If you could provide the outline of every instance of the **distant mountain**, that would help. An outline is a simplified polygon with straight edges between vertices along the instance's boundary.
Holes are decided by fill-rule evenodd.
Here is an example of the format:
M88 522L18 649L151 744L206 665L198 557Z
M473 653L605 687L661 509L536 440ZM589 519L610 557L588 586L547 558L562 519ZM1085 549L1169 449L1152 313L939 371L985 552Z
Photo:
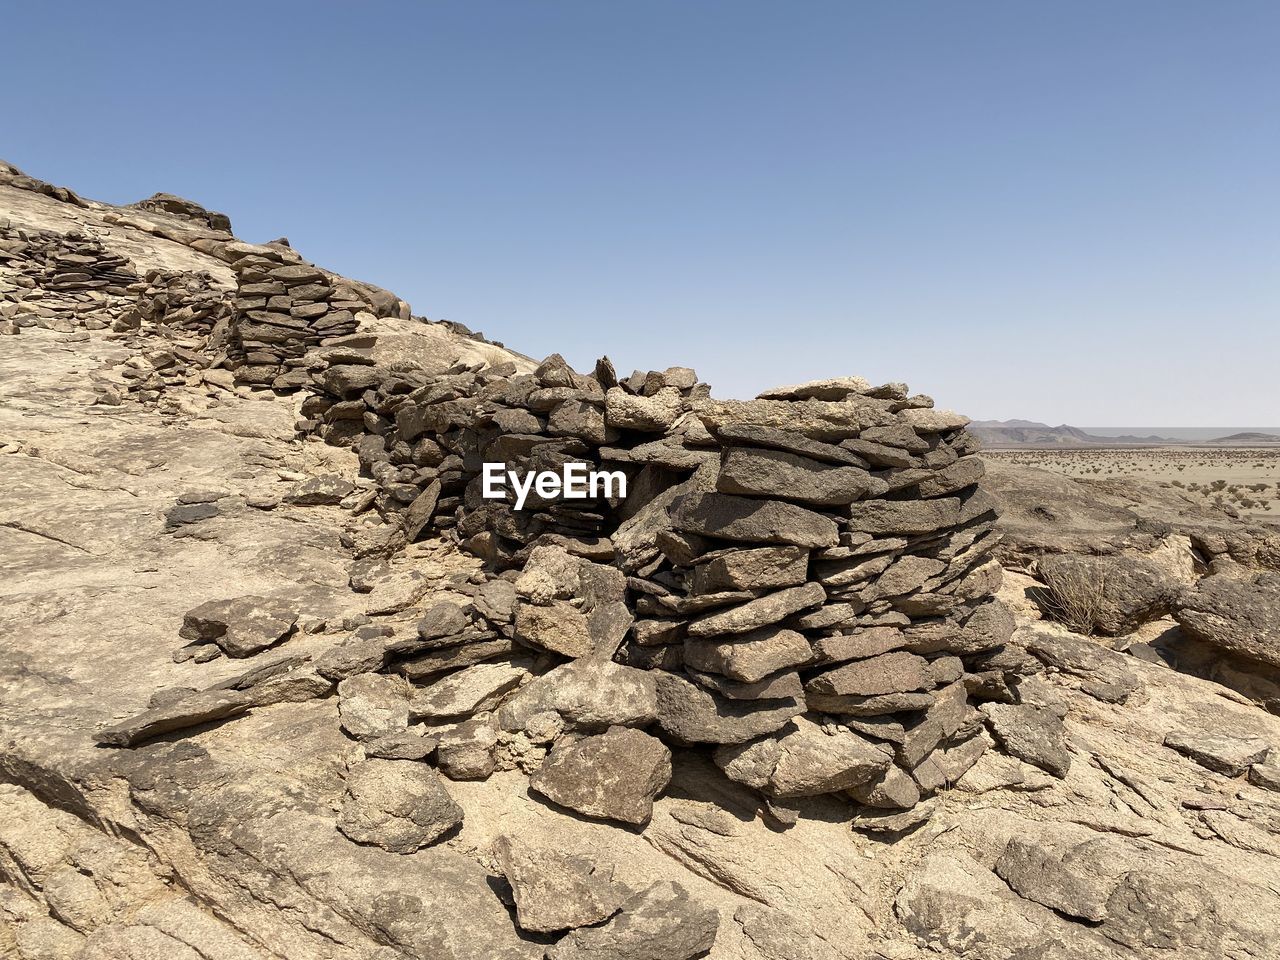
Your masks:
M1015 420L1001 421L973 421L968 429L990 447L1047 446L1125 446L1139 444L1180 444L1186 441L1154 435L1142 436L1127 435L1113 436L1099 436L1068 425L1051 426L1033 421Z
M1206 443L1228 445L1242 445L1258 443L1280 443L1280 435L1253 431L1246 431L1206 441Z

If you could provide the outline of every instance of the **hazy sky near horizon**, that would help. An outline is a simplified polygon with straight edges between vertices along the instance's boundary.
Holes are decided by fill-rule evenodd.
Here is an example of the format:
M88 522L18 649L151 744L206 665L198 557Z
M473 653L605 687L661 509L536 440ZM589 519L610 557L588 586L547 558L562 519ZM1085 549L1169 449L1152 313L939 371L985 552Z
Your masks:
M1086 425L1246 425L1280 420L1280 4L1157 0L1042 2L634 2L220 3L8 4L0 155L30 173L107 202L131 202L163 189L229 213L238 236L262 242L284 234L309 259L395 290L425 316L457 320L534 357L559 351L581 370L605 353L622 369L693 365L721 396L747 396L773 384L847 374L900 381L976 418L1019 418Z

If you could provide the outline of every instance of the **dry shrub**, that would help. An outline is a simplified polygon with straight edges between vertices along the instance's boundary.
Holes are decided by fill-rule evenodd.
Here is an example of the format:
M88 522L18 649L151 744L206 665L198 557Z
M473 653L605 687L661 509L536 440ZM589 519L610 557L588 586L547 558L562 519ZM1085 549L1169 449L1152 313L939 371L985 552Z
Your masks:
M1083 566L1068 566L1056 571L1053 576L1046 577L1046 588L1038 599L1042 607L1051 618L1063 624L1073 631L1089 636L1095 635L1102 620L1105 607L1105 575L1100 571L1093 571Z

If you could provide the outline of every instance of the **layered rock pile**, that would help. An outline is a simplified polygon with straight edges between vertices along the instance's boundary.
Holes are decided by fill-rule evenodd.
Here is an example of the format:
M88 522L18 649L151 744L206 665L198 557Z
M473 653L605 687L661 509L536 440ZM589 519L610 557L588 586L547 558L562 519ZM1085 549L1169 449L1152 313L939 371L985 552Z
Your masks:
M208 273L149 270L139 286L134 306L122 313L112 324L112 330L129 338L139 352L117 368L125 391L104 386L101 402L114 403L122 399L122 393L147 404L158 401L167 387L203 383L229 390L233 384L232 374L222 366L239 353L232 338L232 293L216 283Z
M232 229L230 218L226 214L208 210L195 202L169 193L159 192L144 200L139 201L131 206L139 209L160 212L204 225L212 229L230 233Z
M23 326L40 326L68 333L78 328L104 329L131 306L139 278L127 258L105 250L99 240L82 232L25 231L0 222L0 320L6 333L17 333Z
M871 808L905 809L965 772L988 744L970 698L1016 700L1005 678L1023 656L1004 648L1015 627L1008 611L992 598L1002 574L992 557L996 505L976 485L983 471L963 417L937 410L899 383L878 387L851 377L770 391L752 402L721 402L685 367L618 378L606 359L585 376L554 356L525 376L503 369L457 369L431 380L358 362L355 352L316 376L318 390L304 402L302 428L355 449L379 488L373 502L393 533L368 550L391 549L433 530L485 559L496 576L465 599L429 610L413 643L398 645L396 670L420 684L424 702L463 666L541 651L582 664L553 670L514 693L522 681L498 670L471 705L479 717L465 735L485 747L467 769L488 772L501 762L525 764L567 729L576 737L650 726L672 745L714 745L716 761L730 777L763 791L779 819L789 819L788 800L823 793L846 793ZM487 461L522 475L577 463L626 475L629 495L567 501L563 497L484 499L481 469ZM652 766L621 779L658 786L641 792L640 810L661 787L662 752L654 751ZM602 740L593 764L578 764L578 779L603 756L645 757L638 742L615 752ZM518 746L517 756L501 759L503 744ZM590 721L574 715L588 701Z
M338 280L319 268L301 261L287 246L275 249L261 247L238 258L232 265L237 277L235 337L245 362L235 369L236 382L288 389L300 386L310 378L302 367L306 353L326 339L354 333L358 326L357 313L370 311L373 305L352 286Z

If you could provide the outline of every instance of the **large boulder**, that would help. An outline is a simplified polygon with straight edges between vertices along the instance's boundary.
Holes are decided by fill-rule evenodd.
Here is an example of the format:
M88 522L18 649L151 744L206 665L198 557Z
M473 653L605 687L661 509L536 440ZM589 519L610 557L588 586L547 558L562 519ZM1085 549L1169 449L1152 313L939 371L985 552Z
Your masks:
M1174 615L1186 633L1221 650L1274 666L1280 666L1280 573L1261 573L1245 578L1233 578L1222 574L1206 577L1179 595Z

